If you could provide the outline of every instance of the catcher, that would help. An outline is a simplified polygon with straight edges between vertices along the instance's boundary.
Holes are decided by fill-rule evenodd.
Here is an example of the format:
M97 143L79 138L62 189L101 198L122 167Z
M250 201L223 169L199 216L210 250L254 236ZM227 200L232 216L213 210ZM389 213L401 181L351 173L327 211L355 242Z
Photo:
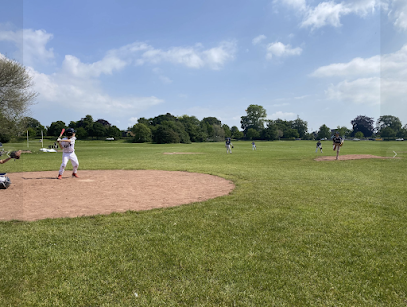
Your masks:
M0 159L0 164L3 164L7 162L12 159L20 159L21 155L21 150L17 150L19 151L14 151L10 152L9 157L3 160Z
M0 189L7 189L11 184L10 178L6 176L6 173L1 173L0 176ZM21 154L21 150L17 151L12 151L9 156L9 157L3 160L0 159L0 164L3 164L7 162L12 159L20 159Z
M340 148L343 144L343 139L340 137L338 132L336 132L334 137L333 138L333 151L336 151L336 160L338 160Z

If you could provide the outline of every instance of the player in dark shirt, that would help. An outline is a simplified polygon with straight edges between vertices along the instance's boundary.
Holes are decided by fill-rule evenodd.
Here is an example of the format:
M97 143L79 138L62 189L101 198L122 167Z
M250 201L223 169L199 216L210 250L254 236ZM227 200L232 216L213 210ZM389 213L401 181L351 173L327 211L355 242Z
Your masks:
M319 148L321 153L323 152L322 149L322 145L320 140L319 139L316 145L316 154L318 151Z
M340 137L338 132L336 132L336 133L332 140L333 140L333 150L336 151L336 160L338 160L340 148L343 144L343 139Z

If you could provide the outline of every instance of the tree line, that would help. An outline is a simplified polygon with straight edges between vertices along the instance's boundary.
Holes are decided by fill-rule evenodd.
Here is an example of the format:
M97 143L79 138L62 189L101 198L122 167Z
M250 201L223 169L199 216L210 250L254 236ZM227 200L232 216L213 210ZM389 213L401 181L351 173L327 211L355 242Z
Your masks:
M32 90L32 79L24 66L15 61L0 56L0 142L8 142L11 138L25 135L27 130L30 137L40 137L42 132L49 136L58 136L63 128L70 127L75 128L78 138L97 138L110 137L117 138L129 133L134 142L175 143L204 142L209 141L222 141L226 138L254 140L301 139L308 140L330 138L335 130L343 136L360 138L381 137L386 139L407 138L407 124L403 126L399 118L391 115L383 115L375 122L373 118L360 115L351 121L352 130L344 126L331 129L324 124L316 132L308 131L308 123L297 116L296 120L268 120L266 110L260 105L250 104L246 110L246 115L240 117L241 130L236 126L230 127L215 117L206 117L200 120L194 116L183 115L178 117L169 113L150 118L139 118L137 123L126 131L120 131L120 129L103 119L94 120L90 114L77 121L72 121L67 125L62 121L52 122L49 127L45 127L36 119L25 116L30 106L38 94Z

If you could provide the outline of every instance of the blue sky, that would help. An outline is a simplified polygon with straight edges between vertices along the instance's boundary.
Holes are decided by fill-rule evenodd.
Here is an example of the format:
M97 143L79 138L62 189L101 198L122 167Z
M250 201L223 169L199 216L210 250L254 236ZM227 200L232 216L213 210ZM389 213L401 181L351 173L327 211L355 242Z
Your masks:
M269 119L293 120L298 116L308 122L308 130L317 130L323 123L332 128L339 126L351 127L350 121L360 114L378 119L379 115L394 115L399 117L404 126L407 122L407 0L348 0L338 1L294 0L244 1L240 0L170 1L147 0L119 1L92 0L46 1L0 0L0 54L21 62L27 67L35 83L34 87L39 95L29 114L46 126L57 120L67 122L76 121L88 114L95 119L103 118L122 129L132 126L141 117L154 117L168 112L176 116L187 114L199 118L214 116L229 126L240 126L240 118L250 104L262 105L266 110Z

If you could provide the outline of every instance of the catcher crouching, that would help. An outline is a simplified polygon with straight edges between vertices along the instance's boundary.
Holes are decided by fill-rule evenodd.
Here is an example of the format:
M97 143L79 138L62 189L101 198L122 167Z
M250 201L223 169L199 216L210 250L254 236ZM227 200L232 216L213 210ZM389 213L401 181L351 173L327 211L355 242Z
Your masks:
M10 178L6 176L8 174L4 173L0 173L0 189L7 189L11 184ZM20 159L21 155L21 150L17 150L19 151L12 151L9 155L9 157L3 160L0 160L0 164L3 164L7 162L12 159Z

